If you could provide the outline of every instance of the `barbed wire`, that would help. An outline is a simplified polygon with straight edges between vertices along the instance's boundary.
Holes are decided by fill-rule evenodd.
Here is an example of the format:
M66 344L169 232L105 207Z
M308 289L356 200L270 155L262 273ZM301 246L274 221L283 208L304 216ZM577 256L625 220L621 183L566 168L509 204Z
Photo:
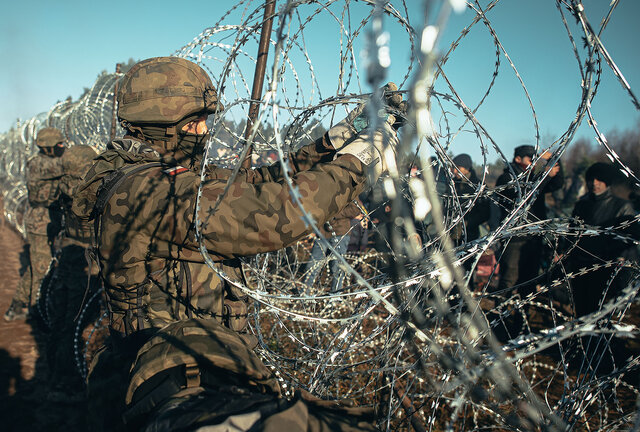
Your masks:
M581 239L603 237L638 248L637 239L628 232L639 216L602 227L571 219L537 220L530 211L555 163L561 160L585 117L610 158L624 175L638 183L637 174L618 156L598 127L592 108L605 67L615 75L637 110L637 98L601 39L620 1L613 1L599 28L592 28L585 5L579 0L557 0L557 9L577 61L582 90L575 116L558 139L543 149L534 100L487 13L501 7L501 1L424 1L420 17L411 16L408 1L278 1L260 116L250 137L257 154L273 151L283 165L293 151L324 132L362 102L369 101L369 122L375 127L380 106L378 90L387 80L389 58L388 28L404 36L409 56L407 71L396 83L411 102L397 155L387 161L393 168L375 187L361 210L370 233L381 241L363 250L340 253L325 239L311 215L303 207L295 181L283 170L292 198L316 236L279 251L243 259L246 281L234 280L215 267L205 247L200 247L206 262L226 281L252 298L250 329L258 337L261 356L287 389L304 388L326 398L353 398L357 403L377 405L382 416L380 427L393 430L472 430L488 428L503 430L617 430L637 428L638 370L637 321L638 263L613 259L597 259L581 268L572 268L564 257L551 261L529 285L496 289L500 258L510 243L535 239L554 251L561 242L566 256L581 249ZM228 184L232 184L249 147L244 139L253 67L264 14L261 0L240 0L209 28L173 54L200 63L211 74L225 108L215 119L202 173L211 165L235 167ZM42 126L58 126L71 141L103 149L109 139L113 108L113 88L119 76L105 73L79 102L66 101L0 135L3 192L6 220L21 230L25 202L24 165L33 150L33 137ZM531 113L536 154L549 151L549 162L539 159L519 177L509 166L510 156L476 116L505 72L516 78ZM493 41L495 65L478 102L470 103L447 76L447 65L474 27L483 28ZM451 154L456 138L470 129L482 154L481 178L468 182L471 192L457 193ZM484 201L500 206L507 216L476 240L455 234L465 217ZM576 316L576 282L608 270L597 311ZM457 39L439 55L440 37L453 8L474 14ZM489 152L495 152L516 180L497 188L489 185ZM318 63L331 61L322 42L313 37L319 25L325 34L336 35L335 74L318 73ZM346 276L341 291L331 292L331 261L336 259ZM329 252L324 260L311 259L312 241L318 241ZM199 199L197 230L218 207L201 208ZM478 277L482 261L492 255L497 258L484 278ZM516 198L505 205L504 192L514 190ZM389 206L386 222L375 216ZM313 283L307 281L312 271L318 272ZM86 373L77 351L79 368Z
M27 204L27 196L25 170L27 160L38 152L34 142L39 129L46 127L54 127L62 131L70 145L80 144L89 145L100 151L105 149L110 137L113 119L114 87L121 74L101 73L90 89L77 102L70 99L57 103L46 113L42 113L27 120L18 122L8 132L0 133L0 141L2 172L0 176L4 205L5 217L21 234L25 235L23 217ZM116 134L122 136L123 129L116 124Z

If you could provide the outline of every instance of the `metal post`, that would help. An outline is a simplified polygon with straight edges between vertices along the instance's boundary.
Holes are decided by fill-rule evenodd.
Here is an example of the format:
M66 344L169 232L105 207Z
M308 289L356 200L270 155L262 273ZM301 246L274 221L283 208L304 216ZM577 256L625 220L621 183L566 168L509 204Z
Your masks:
M255 121L259 113L260 101L262 97L262 90L263 86L271 34L276 0L265 0L265 6L264 15L255 70L251 99L245 132L245 143L248 142ZM251 159L253 151L253 142L248 151L245 159L242 163L242 167L247 169L251 167Z

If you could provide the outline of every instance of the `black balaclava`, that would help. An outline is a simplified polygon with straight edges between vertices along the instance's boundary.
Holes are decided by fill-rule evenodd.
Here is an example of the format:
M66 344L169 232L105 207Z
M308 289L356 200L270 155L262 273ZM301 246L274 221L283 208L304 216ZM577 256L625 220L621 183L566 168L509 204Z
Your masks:
M65 149L64 145L54 145L56 146L48 147L40 147L40 152L49 157L61 157L64 153Z
M63 153L64 154L66 148L67 147L58 145L54 147L53 152L54 156L57 157L62 157Z
M185 133L181 129L188 123L202 117L204 113L198 113L186 117L176 124L168 127L165 125L125 125L134 138L147 142L155 147L161 153L163 161L171 165L180 165L195 170L199 170L200 168L205 148L210 136L209 132L202 134L197 134Z

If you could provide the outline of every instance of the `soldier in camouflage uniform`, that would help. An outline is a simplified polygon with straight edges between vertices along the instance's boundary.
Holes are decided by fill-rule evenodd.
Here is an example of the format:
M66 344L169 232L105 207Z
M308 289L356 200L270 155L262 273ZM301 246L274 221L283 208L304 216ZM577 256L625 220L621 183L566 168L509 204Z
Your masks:
M29 207L25 216L25 223L29 254L29 265L22 277L17 288L10 306L3 318L8 321L25 318L30 307L34 305L39 288L52 260L52 252L51 247L53 239L59 230L55 223L58 219L57 209L51 205L57 201L59 194L59 186L62 170L60 159L65 150L64 137L58 129L52 128L44 128L37 133L36 144L40 151L28 160L26 170L26 177Z
M200 239L195 238L196 198L199 186L202 153L208 138L206 116L222 109L210 79L201 67L184 59L167 57L144 60L133 67L122 79L118 96L118 116L128 132L124 138L111 142L90 170L74 199L73 210L81 219L96 221L97 257L105 287L110 323L111 341L92 363L89 379L89 401L92 420L103 417L94 427L118 430L122 411L128 427L141 430L145 423L153 422L153 413L173 413L210 388L216 393L259 402L224 405L211 424L250 410L248 426L278 418L277 413L294 409L293 421L306 425L315 421L311 402L290 402L281 400L278 385L252 351L257 341L245 332L247 317L246 295L236 284L243 281L239 257L285 248L310 233L299 207L294 204L280 164L240 172L227 193L223 192L231 171L215 168L207 170L199 203ZM386 168L381 154L384 146L398 141L388 119L377 132L358 131L354 124L360 109L334 127L324 137L291 155L287 168L298 190L304 207L320 225L335 216L364 190L368 177L377 177ZM212 257L216 269L208 268L199 250L200 241ZM362 413L343 422L355 426L364 418ZM193 346L186 337L201 335Z
M62 170L63 174L60 180L60 192L59 203L64 212L64 235L61 242L61 247L50 285L49 306L49 319L50 333L47 342L47 356L50 375L49 380L50 391L47 397L53 401L66 401L84 398L84 383L76 365L74 347L74 335L76 326L82 327L94 318L97 302L92 303L92 308L83 315L82 323L78 321L84 299L89 299L98 288L97 266L88 259L88 252L93 240L93 224L88 221L81 221L71 211L72 198L78 185L93 163L93 158L98 155L92 147L84 145L76 145L68 148L61 159Z

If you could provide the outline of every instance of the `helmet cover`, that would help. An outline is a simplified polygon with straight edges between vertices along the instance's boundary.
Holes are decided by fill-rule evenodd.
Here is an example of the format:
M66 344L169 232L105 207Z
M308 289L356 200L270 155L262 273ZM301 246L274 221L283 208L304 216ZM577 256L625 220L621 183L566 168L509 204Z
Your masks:
M222 105L218 103L217 93L208 74L198 65L185 59L176 57L156 57L141 61L132 67L124 76L120 82L117 98L118 102L118 118L133 124L175 124L186 117L198 113L213 113L222 109Z

